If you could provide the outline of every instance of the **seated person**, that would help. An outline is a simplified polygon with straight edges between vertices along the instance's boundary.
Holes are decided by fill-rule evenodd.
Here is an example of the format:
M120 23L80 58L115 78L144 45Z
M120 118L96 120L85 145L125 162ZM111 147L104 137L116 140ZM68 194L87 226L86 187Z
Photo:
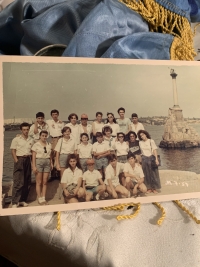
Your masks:
M125 187L130 191L132 188L132 192L135 197L138 193L139 192L146 193L147 191L146 185L144 183L144 174L142 169L139 163L136 163L136 156L134 155L128 155L128 161L124 166L124 174L126 178L125 181L122 182Z
M119 177L120 173L122 173L124 168L124 164L119 162L117 162L117 158L115 154L111 154L108 156L109 164L107 168L106 167L105 175L105 179L106 189L109 194L114 198L118 198L118 193L123 197L130 197L130 193L125 187L120 184Z
M65 199L65 203L74 203L79 202L79 199L85 197L85 190L81 187L82 181L83 172L82 172L80 163L78 159L76 154L69 154L67 160L67 168L68 169L64 170L63 175L61 179L61 183L63 190L63 194Z
M93 194L96 193L97 193L95 198L98 200L102 197L104 197L104 193L106 189L106 187L102 179L102 177L101 173L97 170L94 169L94 163L95 165L94 159L88 159L86 162L88 170L83 174L83 189L87 190L86 191L86 201L89 201L93 199Z

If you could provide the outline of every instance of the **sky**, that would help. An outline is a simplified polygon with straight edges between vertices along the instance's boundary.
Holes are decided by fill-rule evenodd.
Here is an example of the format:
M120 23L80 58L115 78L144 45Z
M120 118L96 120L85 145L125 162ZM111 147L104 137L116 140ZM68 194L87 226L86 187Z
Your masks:
M173 66L169 60L169 65L147 65L85 64L66 63L62 64L58 63L3 63L3 81L4 119L17 118L34 118L36 113L40 111L44 112L46 119L50 119L50 111L53 109L58 109L60 113L60 119L67 120L69 114L73 112L77 114L79 118L82 113L87 113L90 119L94 119L96 111L102 111L105 118L107 112L113 112L117 118L117 110L120 106L126 109L126 117L130 117L132 113L137 113L139 117L154 116L167 116L169 107L173 107L173 92L172 79L170 75L170 69L174 69L177 74L176 82L178 93L178 101L180 106L183 110L184 117L196 117L200 118L200 66Z

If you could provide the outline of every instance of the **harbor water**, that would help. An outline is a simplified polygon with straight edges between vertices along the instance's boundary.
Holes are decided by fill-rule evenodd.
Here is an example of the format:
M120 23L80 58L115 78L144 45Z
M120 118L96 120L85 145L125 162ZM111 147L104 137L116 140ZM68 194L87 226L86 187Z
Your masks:
M195 173L200 174L200 166L199 162L200 158L200 147L196 147L198 148L193 148L181 150L175 149L170 150L158 148L158 153L161 157L162 166L159 167L159 169L168 170L173 170L190 171ZM13 160L11 154L10 146L12 139L21 132L18 129L13 131L4 131L4 149L3 172L3 182L8 182L12 180L13 164ZM145 128L150 134L152 139L154 140L158 147L161 140L162 140L162 136L164 131L164 126L151 126L147 125ZM200 124L193 124L192 127L194 127L200 135Z

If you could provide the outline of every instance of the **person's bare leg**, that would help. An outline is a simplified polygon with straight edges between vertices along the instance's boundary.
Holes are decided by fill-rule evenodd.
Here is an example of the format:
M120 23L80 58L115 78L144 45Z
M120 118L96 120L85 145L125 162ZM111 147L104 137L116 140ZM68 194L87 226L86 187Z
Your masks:
M36 191L39 204L43 201L41 199L42 195L42 181L43 173L37 173L36 178Z

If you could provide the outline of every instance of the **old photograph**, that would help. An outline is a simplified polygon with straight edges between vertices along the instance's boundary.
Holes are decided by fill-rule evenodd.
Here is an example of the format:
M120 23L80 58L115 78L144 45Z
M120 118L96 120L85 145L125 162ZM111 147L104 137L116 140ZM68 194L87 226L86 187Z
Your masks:
M2 137L2 200L1 215L15 214L76 209L97 208L121 203L138 202L142 203L200 197L200 119L199 94L200 79L199 75L200 67L195 62L116 60L31 57L1 57L2 119L3 132Z

